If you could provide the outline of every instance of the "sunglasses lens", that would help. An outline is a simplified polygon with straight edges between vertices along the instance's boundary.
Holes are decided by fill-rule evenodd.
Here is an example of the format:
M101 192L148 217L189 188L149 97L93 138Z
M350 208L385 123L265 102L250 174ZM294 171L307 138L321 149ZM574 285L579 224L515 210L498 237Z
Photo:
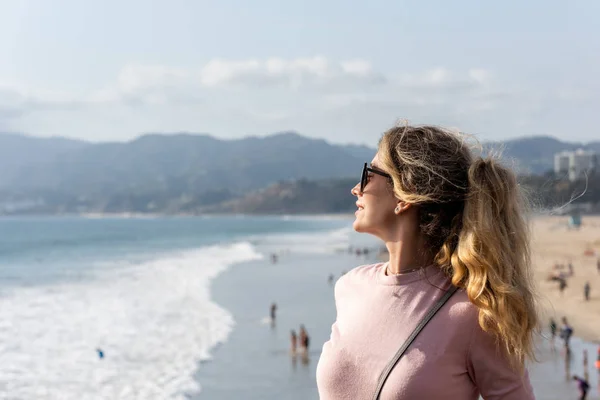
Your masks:
M360 184L361 194L364 190L364 188L367 182L366 183L367 177L367 164L365 164L362 171L361 178L361 186Z

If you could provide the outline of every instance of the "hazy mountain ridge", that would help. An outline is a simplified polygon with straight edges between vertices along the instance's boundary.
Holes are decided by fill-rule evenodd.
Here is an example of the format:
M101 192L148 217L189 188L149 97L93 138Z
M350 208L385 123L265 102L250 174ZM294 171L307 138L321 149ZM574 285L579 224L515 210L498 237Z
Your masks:
M357 181L363 163L371 160L376 150L363 145L335 145L324 140L304 137L294 132L283 132L269 136L223 140L204 134L147 134L128 142L96 143L59 138L38 138L16 134L0 134L0 213L7 207L45 213L68 212L223 212L266 212L278 210L285 212L332 212L345 209L344 202L349 201L349 181L341 178ZM600 151L600 141L586 144L564 142L547 136L537 136L483 144L485 148L501 149L505 158L514 160L520 171L541 174L552 168L554 152L582 147ZM286 199L287 205L280 201L286 191L296 197ZM20 203L32 201L37 205L18 208ZM239 206L243 198L247 207ZM339 197L334 190L343 190ZM304 190L311 195L300 194Z
M89 145L81 148L60 152L60 157L47 157L24 164L18 169L7 170L0 160L0 186L4 188L31 189L56 189L70 191L75 187L92 193L105 190L109 184L115 190L139 189L151 185L162 186L167 179L185 180L189 190L198 187L217 189L233 188L242 190L261 187L279 180L304 178L313 179L343 176L356 161L342 148L328 143L323 140L309 139L293 133L282 133L263 138L252 137L236 140L220 140L207 135L146 135L126 143L105 143ZM21 159L28 159L28 145L21 149Z
M0 187L8 184L8 180L13 176L32 165L41 165L53 162L61 155L69 152L80 150L90 145L88 142L58 137L48 138L41 138L15 133L0 133Z
M500 151L502 156L514 160L521 172L535 174L542 174L554 168L554 154L566 150L570 151L582 148L595 151L600 153L600 141L595 141L586 143L572 142L565 142L549 136L531 136L508 140L503 142L488 142L483 145L484 148L493 148Z

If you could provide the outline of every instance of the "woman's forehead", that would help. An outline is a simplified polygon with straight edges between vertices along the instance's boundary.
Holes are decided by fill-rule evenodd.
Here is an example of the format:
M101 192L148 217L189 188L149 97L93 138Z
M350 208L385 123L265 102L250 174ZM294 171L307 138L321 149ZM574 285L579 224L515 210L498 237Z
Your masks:
M378 154L376 154L372 160L371 163L372 166L380 166L378 165L379 157L378 159Z

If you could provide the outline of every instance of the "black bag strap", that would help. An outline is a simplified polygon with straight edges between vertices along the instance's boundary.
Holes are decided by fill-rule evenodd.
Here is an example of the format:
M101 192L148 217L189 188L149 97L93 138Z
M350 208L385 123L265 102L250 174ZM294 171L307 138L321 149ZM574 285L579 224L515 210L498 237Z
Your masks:
M419 323L411 334L399 349L393 358L388 364L381 374L378 383L376 390L373 397L373 400L378 400L384 384L392 370L419 333L453 294L457 291L458 287L452 286L438 301L428 312Z

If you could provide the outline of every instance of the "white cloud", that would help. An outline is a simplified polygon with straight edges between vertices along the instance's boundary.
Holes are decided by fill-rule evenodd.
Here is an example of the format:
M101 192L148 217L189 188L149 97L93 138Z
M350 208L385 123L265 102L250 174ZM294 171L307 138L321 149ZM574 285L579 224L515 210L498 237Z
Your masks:
M598 103L598 96L585 88L570 87L552 88L542 94L526 86L508 85L489 70L474 67L461 70L436 67L419 71L395 71L383 72L364 59L352 59L337 61L317 56L291 59L278 58L235 60L215 59L194 68L181 68L176 66L131 64L124 67L109 85L84 94L57 93L5 85L0 87L0 128L26 131L35 134L55 134L108 139L130 138L146 131L170 131L179 130L209 132L231 137L272 132L278 130L296 129L305 134L333 138L343 141L364 141L363 136L367 131L376 137L381 130L399 118L406 118L414 122L431 122L464 127L476 131L503 132L507 126L522 130L540 125L538 121L545 117L547 126L565 126L558 120L557 104L566 109L576 102ZM541 132L537 129L522 133Z
M374 73L369 62L360 59L334 62L320 56L310 58L299 58L287 60L280 58L271 58L264 60L225 60L217 59L209 61L200 71L200 80L201 84L208 87L227 86L247 86L253 88L263 86L272 86L297 89L317 86L318 87L342 81L346 84L374 84L378 75Z
M247 79L258 78L260 77L261 64L257 60L235 61L224 61L216 59L209 62L204 66L200 72L200 81L203 85L211 87L229 83L233 83Z
M368 61L357 59L353 60L345 61L340 64L343 71L349 74L359 76L368 76L374 72L371 65Z
M166 104L180 93L189 92L192 88L192 71L180 68L158 65L147 65L131 64L125 66L119 73L114 83L107 87L101 88L89 94L82 100L91 103L112 103L122 101L133 103Z
M489 80L491 76L490 72L487 70L479 68L473 68L468 71L469 77L473 79L475 81L481 84L487 83Z
M424 82L425 82L433 86L437 86L445 84L450 79L450 75L449 71L444 68L436 68L428 71L424 74Z
M185 82L189 77L189 71L179 68L157 65L129 65L121 70L117 78L117 82L119 87L127 91L133 91L140 88L153 87L159 87L171 84L175 82Z
M387 75L376 71L368 61L360 59L345 60L337 62L317 56L310 58L283 59L274 57L266 59L230 60L214 59L199 68L189 69L157 65L127 65L121 70L113 84L90 93L85 100L92 103L107 103L123 101L130 103L166 104L174 102L187 101L196 102L202 99L209 93L211 97L220 90L249 90L256 94L263 92L276 91L282 96L287 96L289 90L313 92L313 96L332 96L344 94L351 96L361 96L368 92L386 93L399 90L468 90L487 82L490 75L486 70L474 69L462 72L454 72L440 67L415 73L404 73Z

